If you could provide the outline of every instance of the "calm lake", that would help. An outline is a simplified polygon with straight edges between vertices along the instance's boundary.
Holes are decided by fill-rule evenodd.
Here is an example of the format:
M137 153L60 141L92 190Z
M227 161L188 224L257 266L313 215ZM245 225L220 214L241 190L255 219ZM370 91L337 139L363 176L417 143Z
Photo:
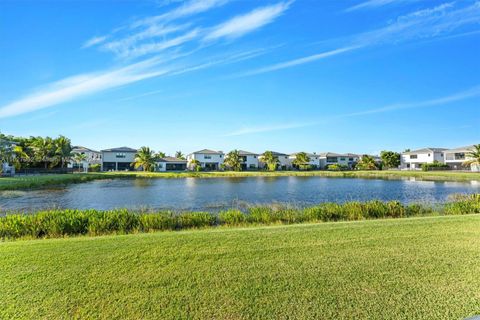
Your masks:
M311 177L249 177L247 178L219 178L147 179L123 179L94 181L86 183L69 185L64 187L27 191L8 191L0 192L0 211L19 210L30 210L50 208L107 209L118 208L142 208L188 210L202 210L215 211L223 208L248 204L288 203L300 206L314 205L320 202L343 202L353 200L365 201L374 199L385 200L399 200L406 203L418 202L425 203L436 203L446 201L449 195L456 193L480 193L480 182L443 182L399 180L362 179Z

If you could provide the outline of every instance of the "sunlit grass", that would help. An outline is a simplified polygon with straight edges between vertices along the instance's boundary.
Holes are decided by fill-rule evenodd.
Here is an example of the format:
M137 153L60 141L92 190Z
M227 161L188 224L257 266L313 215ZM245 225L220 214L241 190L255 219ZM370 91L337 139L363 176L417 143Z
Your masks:
M479 295L480 281L480 215L360 221L282 226L218 229L112 236L23 241L0 243L0 319L10 319L210 319L462 319L480 313Z

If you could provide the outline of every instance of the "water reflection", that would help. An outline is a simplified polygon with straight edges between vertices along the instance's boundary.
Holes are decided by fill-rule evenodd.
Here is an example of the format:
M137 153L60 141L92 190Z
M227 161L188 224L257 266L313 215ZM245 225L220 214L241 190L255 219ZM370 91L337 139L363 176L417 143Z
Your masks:
M423 202L432 203L446 201L449 194L460 193L480 193L480 185L477 181L471 182L438 182L406 179L400 180L362 179L311 177L245 177L243 178L223 178L201 179L196 178L174 179L127 179L95 181L67 186L63 188L0 193L0 211L13 210L27 210L57 207L87 209L85 208L108 209L121 207L134 208L148 207L158 209L199 210L219 210L223 208L235 206L244 206L248 203L260 204L281 203L289 203L299 206L311 205L321 202L367 201L372 199L389 200L399 200L406 203L413 202Z

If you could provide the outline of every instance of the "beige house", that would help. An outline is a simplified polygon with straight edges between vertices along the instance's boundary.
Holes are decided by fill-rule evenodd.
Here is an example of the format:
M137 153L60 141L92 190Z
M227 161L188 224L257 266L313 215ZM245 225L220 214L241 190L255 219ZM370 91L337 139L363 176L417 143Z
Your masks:
M137 150L127 147L120 147L118 148L113 148L109 149L101 150L102 156L101 154L102 160L102 171L126 171L133 170L133 166L131 165L134 161Z

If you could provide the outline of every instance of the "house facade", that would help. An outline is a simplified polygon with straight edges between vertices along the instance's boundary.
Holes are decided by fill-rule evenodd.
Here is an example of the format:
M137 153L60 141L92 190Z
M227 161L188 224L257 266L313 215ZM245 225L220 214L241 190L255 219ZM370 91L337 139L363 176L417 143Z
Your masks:
M449 165L452 169L456 170L469 169L472 171L480 171L480 167L475 165L471 165L470 168L464 166L463 163L468 160L473 160L469 155L474 149L474 145L469 145L471 146L467 146L453 149L449 149L444 151L444 160L445 164Z
M430 164L436 161L440 163L445 163L444 158L444 154L445 148L425 148L406 152L401 153L401 160L400 169L405 170L420 170L423 163L424 164Z
M330 152L326 152L324 153L320 153L319 156L319 167L322 169L327 169L329 165L337 164L339 165L346 166L349 168L351 168L359 161L360 157L359 155L350 153L345 154L341 154Z
M201 150L192 153L187 156L188 169L192 170L195 168L191 161L195 160L199 161L201 167L205 170L219 170L224 161L225 154L221 151L217 151L206 149Z
M187 160L177 158L173 157L166 157L158 159L156 167L156 171L162 172L171 171L185 171L187 168Z
M72 149L72 153L73 155L77 154L81 154L85 155L86 159L80 163L78 163L73 160L70 161L67 165L68 168L82 168L87 171L89 167L94 164L102 164L102 153L82 146L74 146Z
M242 150L239 150L239 154L242 159L242 170L255 170L259 168L259 154Z
M306 164L311 166L314 169L320 169L320 155L319 155L315 153L306 153L310 161L307 163ZM289 159L291 166L292 167L293 167L293 163L298 153L293 153L289 155Z
M131 165L134 161L137 150L127 147L121 147L117 148L113 148L109 149L101 150L102 167L102 171L126 171L134 169Z

